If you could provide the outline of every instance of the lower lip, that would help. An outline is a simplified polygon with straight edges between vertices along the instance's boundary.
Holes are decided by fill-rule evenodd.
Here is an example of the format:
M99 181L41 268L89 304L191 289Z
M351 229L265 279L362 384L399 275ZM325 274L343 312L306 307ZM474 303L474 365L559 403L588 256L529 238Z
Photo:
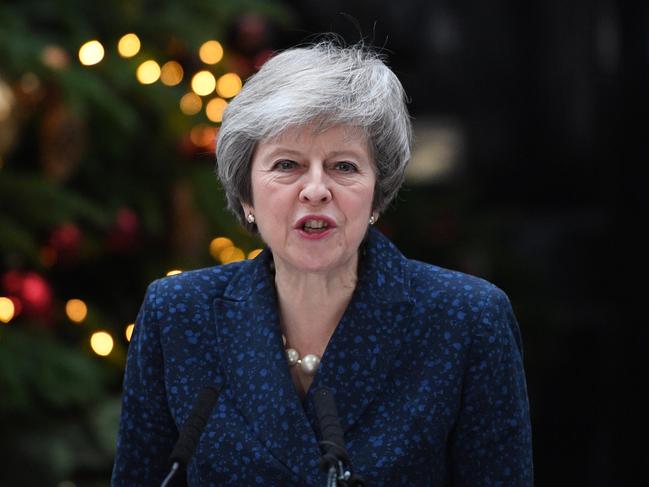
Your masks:
M327 237L334 231L335 227L328 227L325 231L321 232L316 232L310 233L305 231L301 228L296 229L301 238L312 240L319 240Z

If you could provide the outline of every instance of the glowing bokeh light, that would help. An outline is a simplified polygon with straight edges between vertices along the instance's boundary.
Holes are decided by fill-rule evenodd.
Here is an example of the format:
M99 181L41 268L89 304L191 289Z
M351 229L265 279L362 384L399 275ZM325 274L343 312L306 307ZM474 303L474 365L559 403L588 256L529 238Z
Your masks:
M171 276L179 274L183 273L182 272L181 270L171 270L165 274L167 275L165 276Z
M216 90L219 95L224 98L231 98L237 95L240 91L242 87L242 80L237 74L233 73L227 73L219 78L216 84Z
M220 252L229 247L233 247L234 245L231 239L224 237L218 237L214 239L210 242L209 250L210 254L214 259L219 260Z
M244 260L245 256L244 252L240 248L234 247L227 247L220 252L219 256L219 260L224 264Z
M87 306L82 300L76 299L71 299L67 301L65 308L66 314L70 320L76 323L80 323L84 321L87 316L88 311Z
M100 62L104 57L104 47L99 41L95 40L91 40L82 45L79 50L78 54L80 62L84 65L89 66L94 65Z
M259 248L260 249L255 249L249 253L247 258L250 259L254 259L264 250Z
M160 77L161 71L160 67L156 61L152 60L147 60L138 67L136 72L136 76L139 82L143 84L151 84L156 82Z
M128 342L129 341L130 343L132 335L134 327L134 323L127 325L125 331L125 336Z
M6 297L0 297L0 322L7 323L13 319L15 312L15 308L14 304L12 300Z
M20 87L24 93L28 94L32 94L38 91L41 85L39 78L33 73L27 71L21 78L20 83Z
M59 70L65 68L69 63L69 57L67 52L62 47L54 45L49 45L44 47L41 53L41 60L43 64L54 70ZM101 56L103 59L103 50Z
M102 331L98 331L93 333L90 339L90 344L93 351L98 355L102 356L106 356L110 354L113 348L114 344L113 338L108 332Z
M180 108L183 113L187 115L193 115L201 111L202 105L202 100L196 93L191 92L186 94L181 98L180 103Z
M215 142L216 135L217 131L215 127L205 124L200 124L192 128L190 132L190 139L193 144L198 147L203 147L207 148L212 146Z
M140 40L137 35L133 33L129 33L121 37L118 43L118 51L120 55L125 58L133 57L140 51L141 45Z
M191 83L192 90L197 94L201 96L205 96L208 95L214 91L216 85L216 81L214 75L208 71L200 71L193 76Z
M214 40L210 40L202 44L199 50L199 56L202 62L212 65L218 63L223 57L224 52L222 47L219 42Z
M222 120L223 114L228 104L224 99L216 97L210 100L207 104L205 109L206 113L208 119L214 122L221 122Z
M12 111L13 107L15 103L15 98L12 88L7 84L0 78L0 122L4 121L8 119Z
M162 66L160 78L163 84L170 86L174 86L178 84L182 81L184 75L184 71L182 67L178 62L174 61L169 61Z

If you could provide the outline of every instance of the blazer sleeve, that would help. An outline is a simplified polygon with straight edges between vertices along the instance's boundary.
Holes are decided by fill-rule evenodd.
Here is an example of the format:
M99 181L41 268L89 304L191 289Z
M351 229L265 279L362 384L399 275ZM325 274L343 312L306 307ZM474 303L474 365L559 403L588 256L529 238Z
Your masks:
M481 314L472 331L472 340L464 379L461 408L450 441L451 472L454 486L506 486L527 487L533 485L531 430L527 392L523 366L520 331L509 300L503 291L494 287L488 298Z
M168 458L177 438L178 433L168 407L164 382L163 358L160 341L160 333L156 312L158 280L149 286L144 302L138 314L129 348L123 385L122 406L115 461L112 474L112 486L147 486L160 485L169 469Z

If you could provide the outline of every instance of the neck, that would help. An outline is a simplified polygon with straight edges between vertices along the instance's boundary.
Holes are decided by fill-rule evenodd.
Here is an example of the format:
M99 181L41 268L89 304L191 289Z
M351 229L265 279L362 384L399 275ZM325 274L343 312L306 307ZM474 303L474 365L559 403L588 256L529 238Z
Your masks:
M358 259L356 254L348 265L325 273L305 273L276 262L275 283L277 290L282 331L289 345L302 353L314 353L321 355L343 314L351 298L356 285Z

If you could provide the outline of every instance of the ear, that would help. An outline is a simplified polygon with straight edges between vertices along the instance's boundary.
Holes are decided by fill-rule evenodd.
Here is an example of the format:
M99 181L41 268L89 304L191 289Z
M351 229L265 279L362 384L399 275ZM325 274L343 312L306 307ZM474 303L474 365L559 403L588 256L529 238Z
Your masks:
M248 215L249 213L253 213L254 215L254 209L251 205L243 203L241 203L244 215Z

